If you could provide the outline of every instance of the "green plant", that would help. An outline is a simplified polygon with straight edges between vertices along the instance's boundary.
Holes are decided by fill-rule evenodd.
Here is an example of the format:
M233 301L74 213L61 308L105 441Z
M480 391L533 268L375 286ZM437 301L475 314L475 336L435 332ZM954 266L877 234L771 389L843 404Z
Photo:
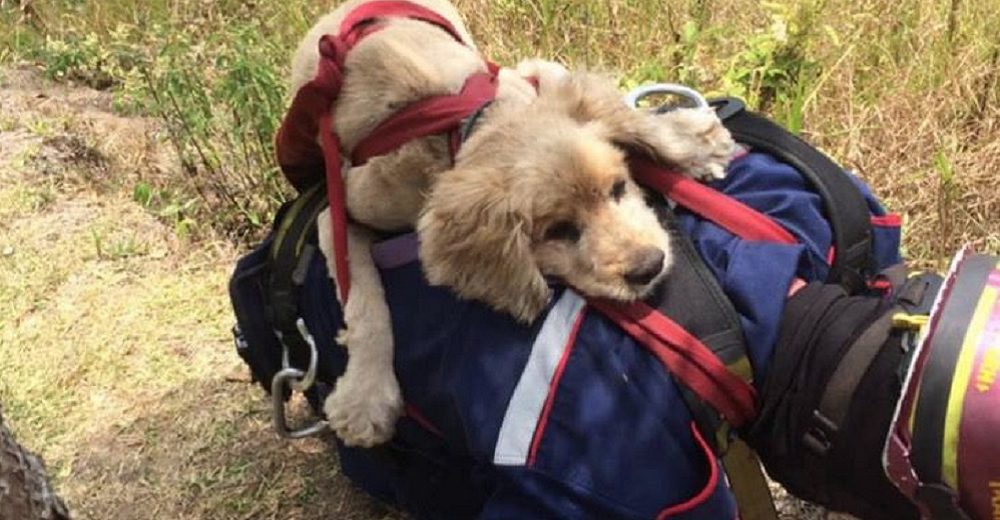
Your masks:
M178 155L187 188L201 200L205 209L212 211L212 222L233 235L245 236L260 228L284 198L282 182L273 159L273 136L284 109L284 87L279 74L279 57L284 54L263 36L259 26L249 23L229 27L205 43L199 42L188 34L170 36L149 64L138 71L144 84L137 94L145 97L146 107L165 122L170 141ZM212 53L206 52L206 44L211 45Z
M767 29L758 31L748 39L745 49L733 58L723 79L725 90L746 100L750 106L763 111L773 112L784 125L794 132L802 130L805 104L819 75L820 67L810 54L809 45L817 12L822 12L822 5L815 2L804 2L794 9L785 4L768 2L761 5L768 11L771 22Z

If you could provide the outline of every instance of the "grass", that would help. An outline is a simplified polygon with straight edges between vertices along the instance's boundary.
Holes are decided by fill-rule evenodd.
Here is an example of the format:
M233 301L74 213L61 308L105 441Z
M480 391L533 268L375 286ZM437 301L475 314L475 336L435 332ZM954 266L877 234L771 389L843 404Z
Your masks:
M224 285L237 249L263 234L278 203L289 195L272 162L271 137L289 98L284 86L288 59L301 34L329 3L219 0L22 0L4 2L0 12L0 372L0 397L22 440L46 455L70 501L84 518L146 518L154 511L164 518L369 518L390 515L351 493L333 464L315 464L323 442L283 444L268 433L267 406L228 346L229 311ZM505 65L536 54L576 66L619 72L623 88L649 81L681 81L712 95L737 95L819 146L870 183L886 204L906 217L904 248L914 265L940 268L963 242L1000 255L1000 193L996 188L1000 158L1000 5L993 0L881 0L683 1L623 0L457 0L484 54ZM18 68L27 62L51 80L43 84Z
M328 438L292 444L279 441L271 430L269 404L258 386L252 385L227 336L232 319L225 286L237 250L226 240L185 236L158 212L160 193L137 198L131 187L154 175L162 146L156 146L156 124L109 113L111 95L40 81L36 74L20 71L0 87L0 102L25 117L0 133L0 325L0 400L21 441L43 454L76 518L137 520L153 516L178 519L297 518L383 518L392 514L348 486L329 453Z
M920 265L941 267L952 250L969 241L985 251L1000 251L997 196L987 187L999 164L1000 46L992 29L1000 25L1000 5L990 0L923 0L856 2L841 0L788 0L768 2L691 0L665 3L648 0L457 0L485 54L502 64L538 54L569 64L619 72L624 88L648 81L680 81L710 94L737 95L818 145L872 184L887 203L907 217L906 253ZM171 196L172 217L187 233L210 227L249 242L265 230L276 206L289 194L274 166L271 139L289 97L283 85L290 51L316 15L330 7L325 2L196 2L192 0L110 1L22 0L0 16L6 46L0 60L34 60L52 77L113 91L119 112L151 115L165 121L165 137L179 156L181 171L147 184Z

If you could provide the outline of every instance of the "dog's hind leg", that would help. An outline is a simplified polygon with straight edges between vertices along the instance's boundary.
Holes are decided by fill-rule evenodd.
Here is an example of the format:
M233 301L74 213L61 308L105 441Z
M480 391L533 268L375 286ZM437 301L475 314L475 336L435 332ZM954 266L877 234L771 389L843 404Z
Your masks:
M349 270L351 278L351 291L343 310L345 328L336 339L348 348L348 359L345 371L337 381L334 390L324 403L324 409L331 426L347 446L371 447L391 439L403 406L400 389L393 368L393 340L390 315L380 277L370 253L372 234L360 226L348 225ZM320 248L326 256L331 275L336 283L332 264L333 252L329 210L319 214L317 222Z

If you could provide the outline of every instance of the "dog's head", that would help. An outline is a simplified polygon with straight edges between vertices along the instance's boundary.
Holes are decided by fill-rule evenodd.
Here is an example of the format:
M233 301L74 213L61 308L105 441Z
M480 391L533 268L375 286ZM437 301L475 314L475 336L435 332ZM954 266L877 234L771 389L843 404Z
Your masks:
M421 256L429 282L452 287L460 296L480 300L523 321L531 321L545 308L551 293L544 277L553 276L587 295L627 301L642 297L660 280L671 264L669 239L637 185L630 178L625 154L618 145L644 147L641 118L650 117L624 107L614 87L590 95L583 89L563 88L541 93L537 101L526 107L497 107L463 148L453 169L441 174L428 198L417 228L421 238ZM606 118L601 113L605 104L611 107Z

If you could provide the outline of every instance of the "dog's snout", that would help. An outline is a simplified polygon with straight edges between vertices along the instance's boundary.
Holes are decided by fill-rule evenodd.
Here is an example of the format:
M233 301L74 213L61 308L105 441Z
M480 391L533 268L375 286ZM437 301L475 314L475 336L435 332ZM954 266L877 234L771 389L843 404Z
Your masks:
M665 254L660 248L647 248L636 254L629 270L625 273L624 278L629 284L636 285L644 285L649 283L658 276L663 269Z

